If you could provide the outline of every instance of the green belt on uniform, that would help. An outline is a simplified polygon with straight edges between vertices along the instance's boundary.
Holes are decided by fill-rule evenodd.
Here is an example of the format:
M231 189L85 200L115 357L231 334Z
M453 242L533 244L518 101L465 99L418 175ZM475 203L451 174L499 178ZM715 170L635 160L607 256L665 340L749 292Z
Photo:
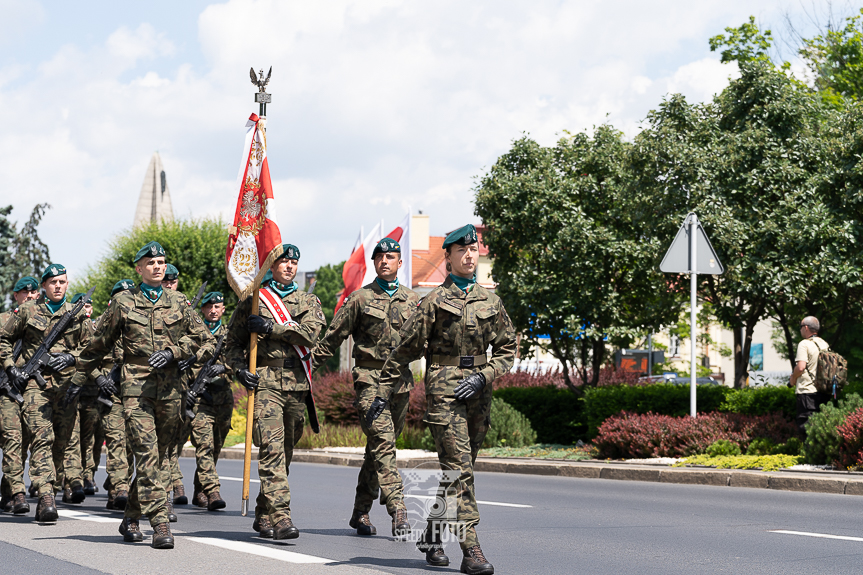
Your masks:
M355 366L364 368L375 369L382 369L385 362L381 360L374 360L367 359L363 360L358 360L355 362Z
M290 357L279 359L263 358L258 358L257 367L286 368L290 368L299 367L301 364L300 359L295 357Z
M124 364L142 366L149 367L149 357L145 356L135 357L137 356L128 357L130 356L124 356L123 361Z
M431 365L450 366L465 368L477 367L484 365L488 362L487 355L485 354L474 356L446 356L434 354L431 357Z

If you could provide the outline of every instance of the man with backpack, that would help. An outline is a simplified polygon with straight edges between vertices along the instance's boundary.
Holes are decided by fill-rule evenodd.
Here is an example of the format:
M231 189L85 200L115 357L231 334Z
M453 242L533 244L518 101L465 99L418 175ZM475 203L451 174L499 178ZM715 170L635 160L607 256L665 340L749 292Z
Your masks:
M827 342L818 336L820 329L820 323L818 319L812 316L807 316L801 321L800 330L802 339L798 345L795 361L795 367L790 379L790 387L795 387L796 399L797 423L801 431L805 434L805 425L812 414L818 411L819 407L830 399L829 393L819 391L816 387L816 379L820 352L830 350Z

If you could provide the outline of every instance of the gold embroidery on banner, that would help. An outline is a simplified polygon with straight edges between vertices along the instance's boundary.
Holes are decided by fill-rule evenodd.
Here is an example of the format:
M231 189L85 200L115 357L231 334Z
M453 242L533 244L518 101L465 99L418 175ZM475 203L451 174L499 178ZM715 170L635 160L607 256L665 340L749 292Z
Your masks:
M237 228L240 234L256 236L264 226L267 214L265 201L260 197L262 192L258 179L253 180L250 175L244 184L242 200L239 217L237 224Z
M246 247L235 247L231 260L231 267L239 274L254 274L257 262L257 255L254 249Z

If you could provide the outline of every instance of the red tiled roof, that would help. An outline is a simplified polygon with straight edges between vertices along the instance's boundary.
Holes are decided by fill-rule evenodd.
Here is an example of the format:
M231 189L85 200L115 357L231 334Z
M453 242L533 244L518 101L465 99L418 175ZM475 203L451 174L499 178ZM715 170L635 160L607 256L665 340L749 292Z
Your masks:
M445 259L444 257L445 251L441 248L445 237L429 236L429 251L412 250L413 255L412 266L412 287L418 287L421 283L438 285L446 279L447 273L445 269Z

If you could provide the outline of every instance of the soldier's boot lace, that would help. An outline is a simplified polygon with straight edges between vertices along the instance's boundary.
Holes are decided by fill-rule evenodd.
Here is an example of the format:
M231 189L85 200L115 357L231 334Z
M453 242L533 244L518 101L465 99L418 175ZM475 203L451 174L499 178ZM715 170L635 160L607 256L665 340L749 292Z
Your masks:
M124 542L139 542L143 541L143 534L140 529L139 523L137 519L123 518L118 530L122 534Z
M173 504L170 497L168 497L166 502L167 512L169 522L173 523L178 521L178 518L174 511Z
M461 572L470 575L493 575L494 568L490 562L485 558L479 545L475 545L465 550L463 560L461 566Z
M63 490L62 498L62 502L65 503L72 503L72 494L71 489L67 488Z
M176 505L184 505L188 504L188 499L185 493L184 487L182 483L176 483L173 487L173 503Z
M369 515L361 510L354 508L349 524L353 528L357 530L357 534L363 536L371 536L376 535L376 527L371 523Z
M285 518L278 522L274 527L273 539L275 540L294 539L299 537L300 533L298 529L293 524L291 518Z
M218 490L209 493L207 507L208 511L215 511L226 507L226 502L222 499Z
M154 526L154 532L151 545L153 549L174 549L174 538L171 533L170 527L168 523L162 523Z
M41 495L37 504L35 516L35 520L38 522L47 522L49 523L56 522L58 518L58 514L53 493L46 493L48 494Z
M396 537L405 537L411 534L411 527L407 520L407 512L405 508L397 508L392 517L392 535Z
M193 499L192 501L194 505L198 507L205 508L208 506L208 499L206 495L202 492L197 492L193 494Z
M26 514L30 512L30 505L26 500L25 496L23 492L19 492L13 496L12 505L11 509L13 514Z
M430 537L427 530L422 533L416 544L417 548L426 555L427 564L440 567L449 565L449 559L444 552L442 544L438 536Z
M274 534L274 530L270 520L268 516L264 516L259 519L257 517L253 523L253 530L259 533L260 538L273 538Z
M113 509L124 510L128 502L128 490L117 490L113 502Z

